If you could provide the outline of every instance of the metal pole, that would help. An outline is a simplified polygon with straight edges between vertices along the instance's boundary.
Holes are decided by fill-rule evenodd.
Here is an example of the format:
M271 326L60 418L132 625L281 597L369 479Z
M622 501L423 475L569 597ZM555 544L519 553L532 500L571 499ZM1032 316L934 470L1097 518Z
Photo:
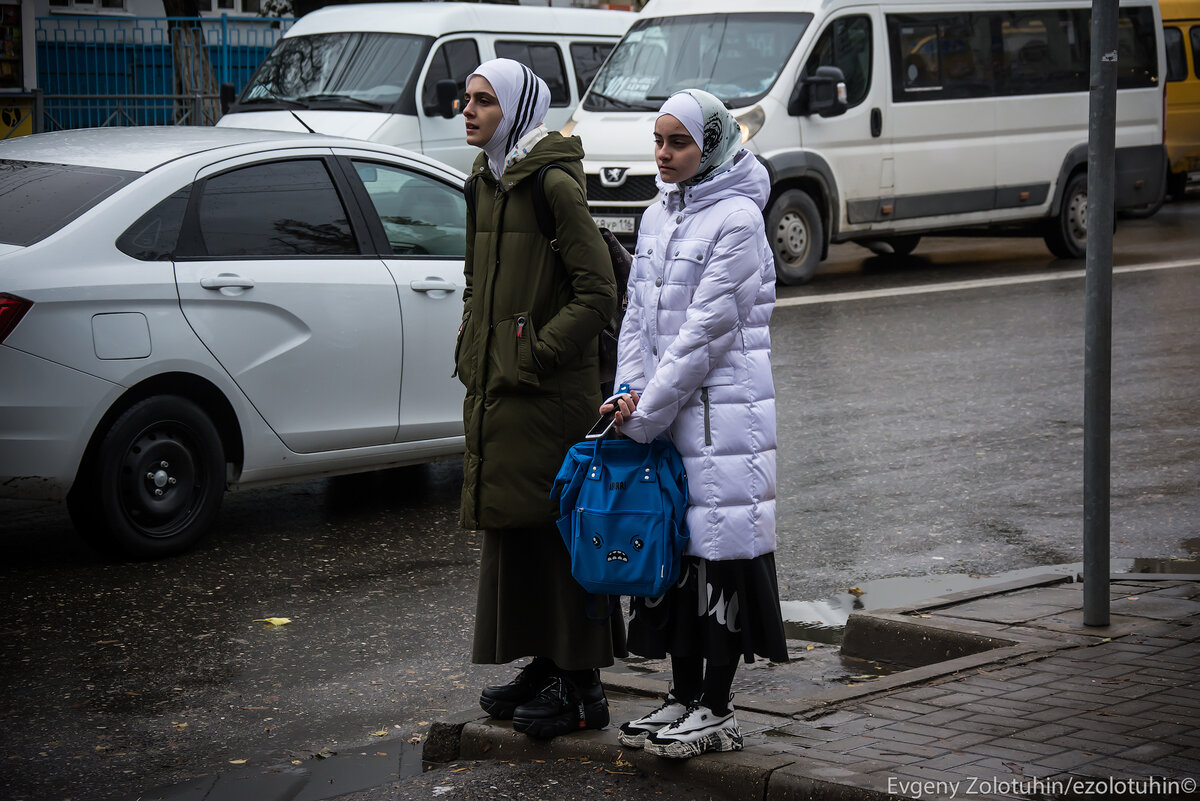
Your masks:
M1086 266L1084 456L1084 593L1083 620L1084 626L1109 626L1111 381L1113 222L1115 210L1115 140L1118 0L1093 0L1091 37Z

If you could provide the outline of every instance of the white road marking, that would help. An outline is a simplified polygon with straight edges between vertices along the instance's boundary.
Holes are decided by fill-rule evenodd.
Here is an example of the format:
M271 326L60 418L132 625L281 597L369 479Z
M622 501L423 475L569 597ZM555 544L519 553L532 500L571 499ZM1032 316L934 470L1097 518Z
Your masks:
M925 294L1046 282L1081 279L1085 277L1085 269L1060 272L1042 273L939 283L914 286L781 298L776 301L775 308ZM1195 267L1200 266L1200 260L1190 259L1148 264L1120 266L1113 269L1114 275Z

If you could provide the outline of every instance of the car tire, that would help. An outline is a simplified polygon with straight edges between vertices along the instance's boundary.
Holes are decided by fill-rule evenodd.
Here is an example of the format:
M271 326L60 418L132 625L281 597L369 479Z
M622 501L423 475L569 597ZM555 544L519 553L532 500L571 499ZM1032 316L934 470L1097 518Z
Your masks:
M794 189L783 192L771 207L766 220L766 231L774 256L777 280L790 285L806 283L812 279L820 262L824 245L824 228L818 206L806 191Z
M193 402L179 396L163 395L143 399L121 414L102 437L68 497L68 505L75 527L100 548L140 560L175 555L190 548L203 536L215 518L223 498L225 477L224 451L219 432L207 414Z
M1055 218L1048 220L1044 240L1051 253L1062 259L1083 259L1086 253L1087 191L1087 174L1081 171L1075 174L1068 180L1063 194L1059 211Z

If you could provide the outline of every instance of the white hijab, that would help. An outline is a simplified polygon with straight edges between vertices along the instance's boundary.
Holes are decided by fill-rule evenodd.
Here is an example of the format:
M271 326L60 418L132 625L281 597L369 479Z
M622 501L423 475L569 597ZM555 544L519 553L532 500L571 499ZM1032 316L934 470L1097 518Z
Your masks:
M496 95L502 111L502 119L488 143L483 146L493 173L499 178L506 167L524 157L536 142L546 135L547 131L542 124L550 103L550 92L547 84L527 67L514 60L501 58L491 60L480 65L466 80L477 75L488 81Z

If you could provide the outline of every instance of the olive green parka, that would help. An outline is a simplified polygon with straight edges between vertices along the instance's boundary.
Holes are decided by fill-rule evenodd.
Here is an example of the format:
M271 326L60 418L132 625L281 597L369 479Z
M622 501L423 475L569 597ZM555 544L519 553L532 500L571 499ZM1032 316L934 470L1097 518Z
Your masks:
M460 522L467 529L496 529L541 526L554 523L558 511L549 498L553 480L570 446L581 440L596 418L600 401L596 338L615 309L617 294L608 250L590 215L586 199L580 139L553 132L535 144L526 157L509 167L497 182L482 152L474 163L475 213L467 218L464 312L455 353L457 375L466 387L463 416L466 440ZM556 224L558 254L539 230L533 200L538 169L553 161L566 168L547 171L544 190Z

